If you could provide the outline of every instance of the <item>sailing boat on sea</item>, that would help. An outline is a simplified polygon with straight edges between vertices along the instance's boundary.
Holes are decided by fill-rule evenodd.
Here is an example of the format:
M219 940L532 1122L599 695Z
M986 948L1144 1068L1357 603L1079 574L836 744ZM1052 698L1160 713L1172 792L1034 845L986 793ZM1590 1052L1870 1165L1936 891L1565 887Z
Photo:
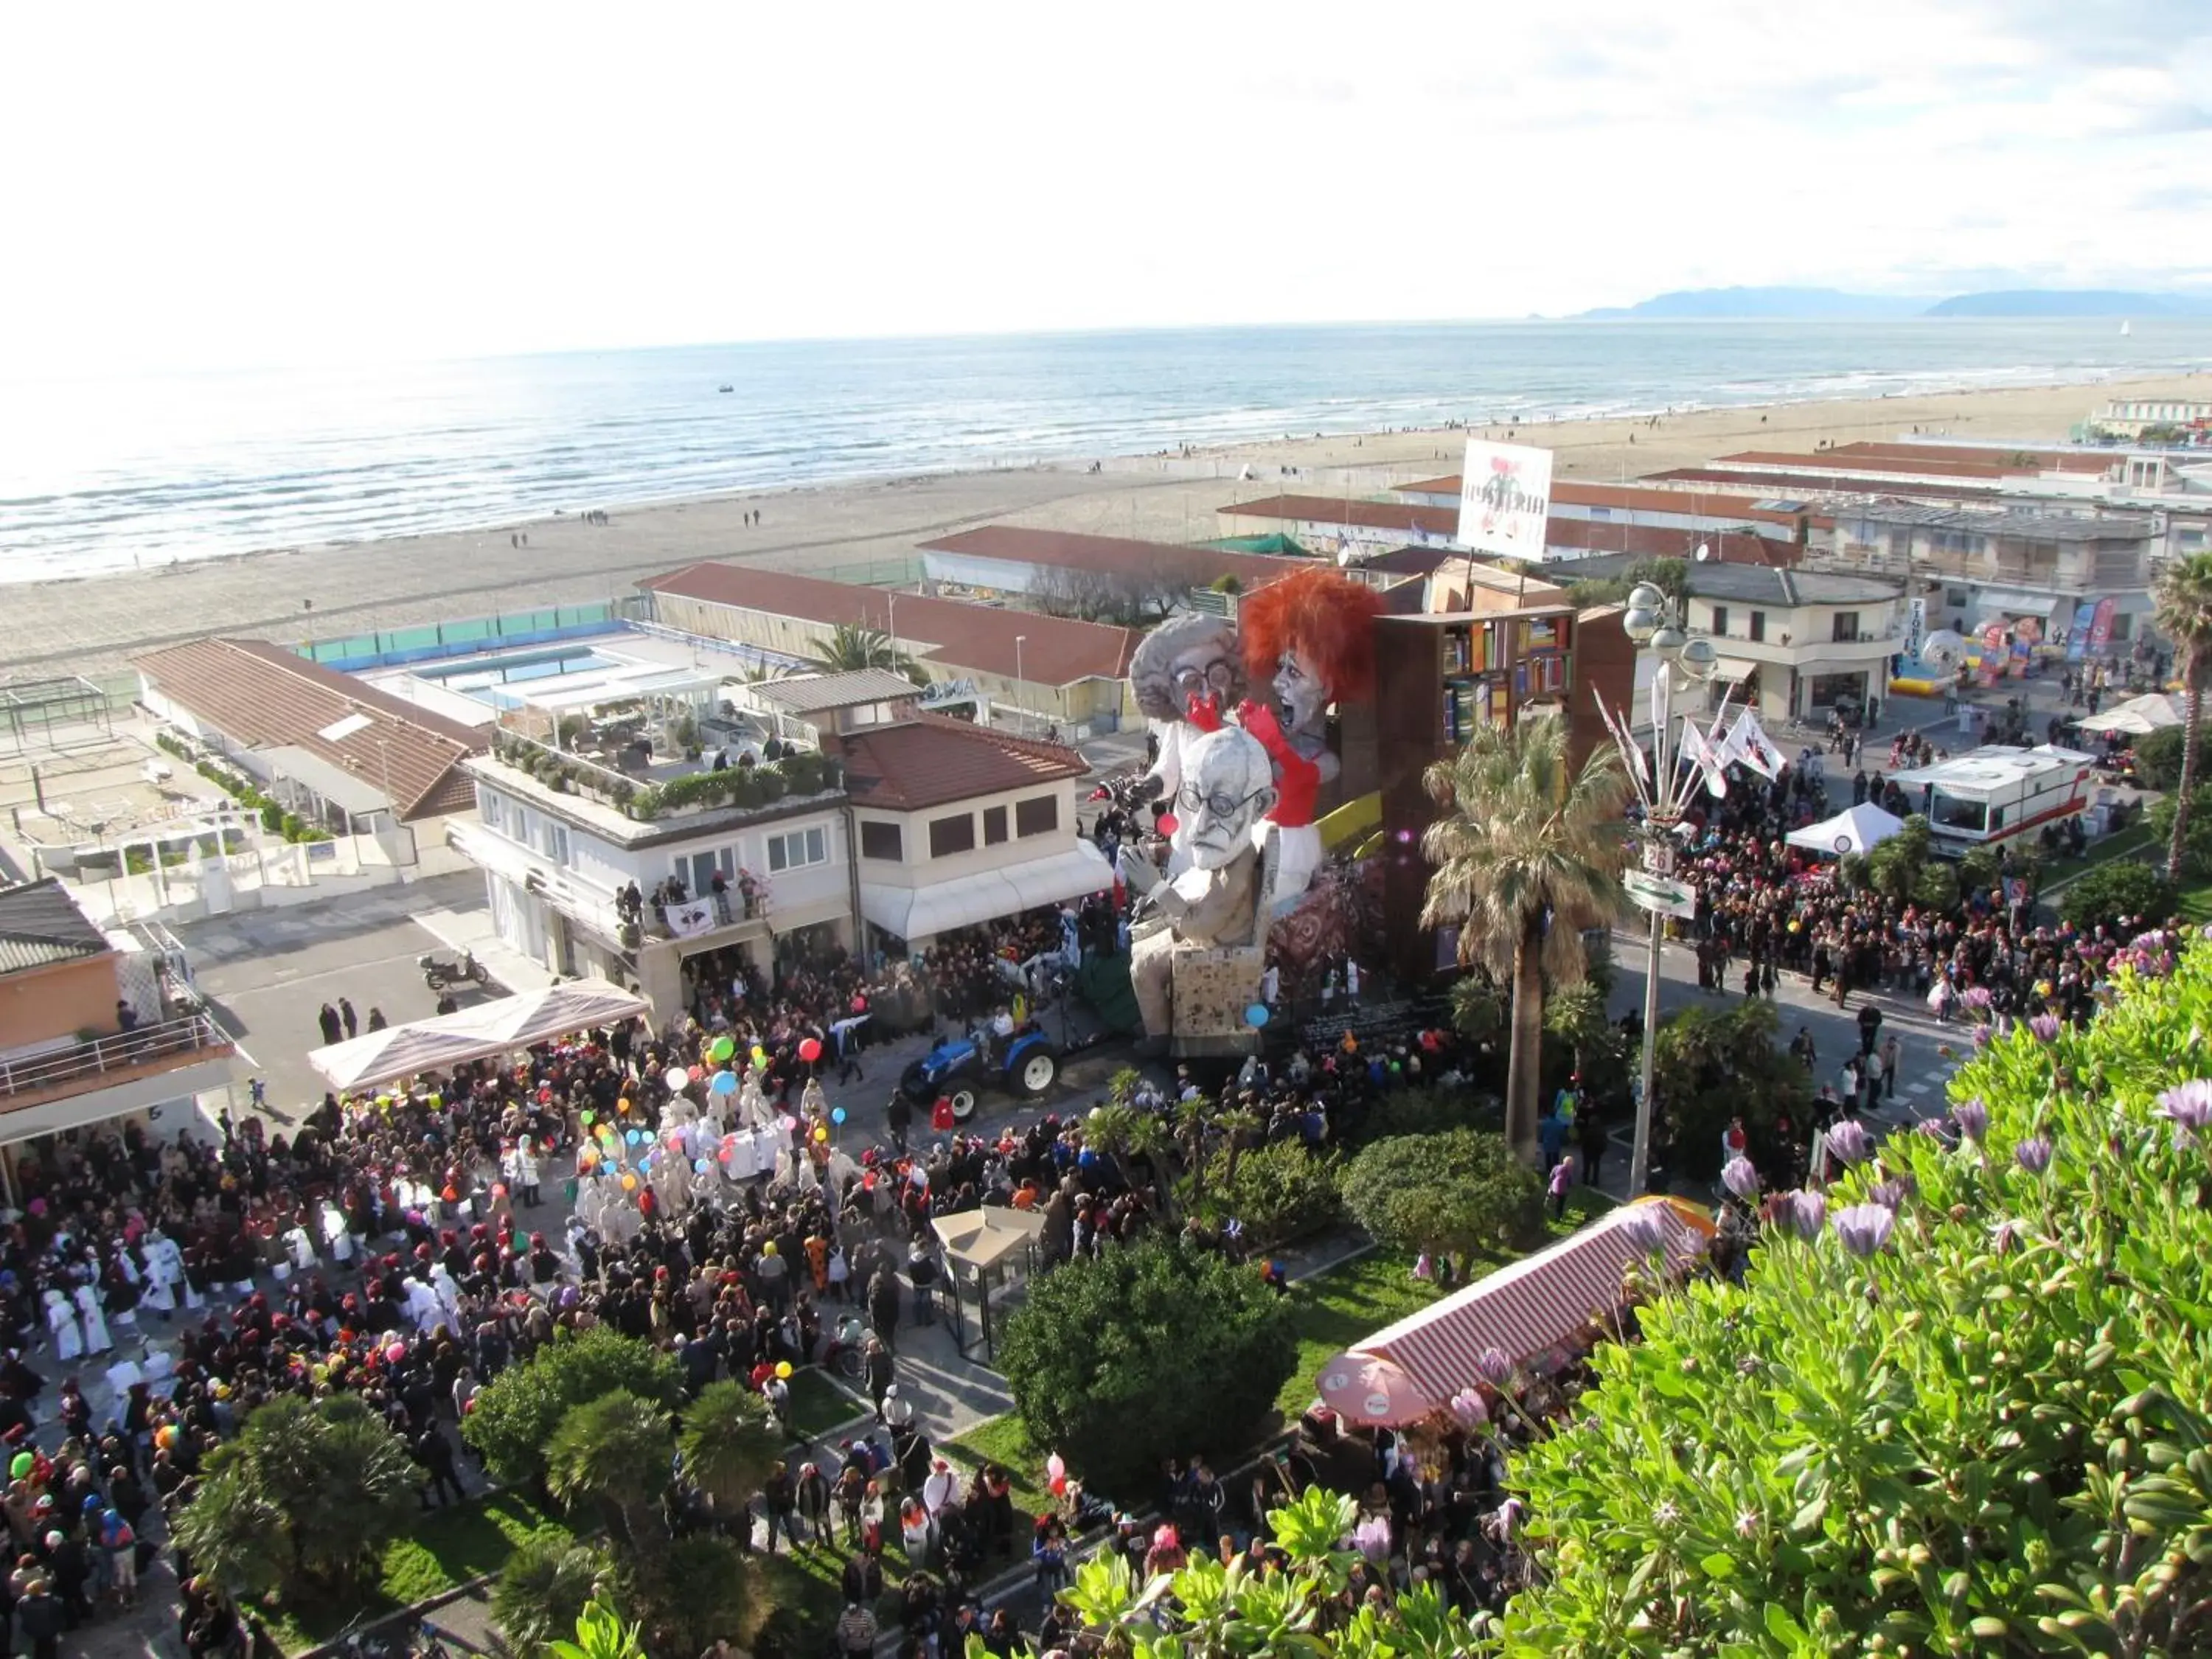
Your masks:
M2121 337L2125 337L2132 336L2131 319L2123 319L2119 331Z

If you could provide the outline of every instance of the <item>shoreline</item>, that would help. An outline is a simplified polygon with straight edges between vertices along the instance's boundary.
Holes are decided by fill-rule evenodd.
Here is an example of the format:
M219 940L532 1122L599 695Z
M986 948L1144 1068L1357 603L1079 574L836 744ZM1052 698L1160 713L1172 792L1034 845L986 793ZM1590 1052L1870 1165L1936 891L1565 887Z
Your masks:
M1285 490L1366 495L1458 470L1468 428L1356 432L1221 441L1139 454L778 485L672 499L651 506L602 507L610 521L592 526L571 511L477 528L228 554L155 567L2 584L15 626L0 672L112 673L137 652L216 633L260 635L287 644L562 605L603 603L633 592L638 578L713 558L825 575L915 558L915 544L988 521L1181 544L1219 536L1218 508ZM1717 407L1663 416L1582 417L1519 425L1519 439L1553 450L1556 477L1610 483L1747 447L1811 451L1818 442L1891 438L1913 430L1990 441L2063 442L2069 427L2111 397L2203 397L2209 373ZM533 544L510 548L507 537L527 532Z
M846 489L898 487L945 478L1041 472L1085 473L1095 461L1112 471L1126 471L1131 464L1158 459L1226 460L1276 449L1408 436L1456 441L1474 431L1501 435L1509 428L1527 432L1529 441L1617 423L1633 428L1654 418L1680 422L1812 409L1913 404L1931 399L2027 397L2090 388L2191 388L2212 379L2212 368L2153 377L2128 377L2109 369L2084 370L2081 376L1994 386L1966 380L1929 389L1883 392L1868 398L1790 397L1740 403L1688 404L1577 413L1541 412L1438 427L1363 428L1225 438L1181 447L1101 455L1089 451L1043 453L978 466L854 472L748 485L702 493L607 497L522 518L497 517L391 534L274 545L95 569L0 579L0 590L57 584L173 575L210 566L377 548L398 548L434 538L520 532L568 521L592 510L631 514ZM1566 451L1577 446L1554 441L1539 446ZM2010 435L2049 442L2047 434L2020 433ZM1645 471L1682 462L1653 462Z

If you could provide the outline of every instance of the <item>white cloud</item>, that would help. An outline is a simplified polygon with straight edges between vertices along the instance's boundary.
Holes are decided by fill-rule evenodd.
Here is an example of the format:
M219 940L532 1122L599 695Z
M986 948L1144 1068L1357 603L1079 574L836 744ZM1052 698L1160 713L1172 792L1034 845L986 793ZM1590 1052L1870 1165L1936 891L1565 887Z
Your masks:
M97 10L17 7L0 24L12 88L0 113L10 252L0 266L0 361L26 367L436 355L760 337L1558 313L1695 282L1819 282L1919 289L1949 271L2025 272L2047 282L2151 283L2212 266L2212 9L2192 0L2097 3L1702 1L1668 8L1567 0L1523 9L1473 3L912 7L849 2L840 8L510 6Z

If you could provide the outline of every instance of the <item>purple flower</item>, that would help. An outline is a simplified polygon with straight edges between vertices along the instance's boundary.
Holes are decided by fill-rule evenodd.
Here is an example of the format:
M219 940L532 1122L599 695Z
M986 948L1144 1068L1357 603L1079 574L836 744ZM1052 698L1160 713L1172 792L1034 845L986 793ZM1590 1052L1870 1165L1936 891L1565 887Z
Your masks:
M1502 1387L1510 1381L1514 1372L1513 1363L1502 1349L1493 1346L1484 1349L1475 1360L1475 1369L1481 1376L1494 1386Z
M1473 1389L1466 1389L1455 1395L1449 1405L1454 1416L1468 1427L1480 1427L1488 1420L1488 1410L1480 1395Z
M1990 1231L1992 1247L2000 1255L2009 1254L2027 1233L2026 1224L2018 1218L2007 1218L1992 1225Z
M1826 1221L1827 1202L1824 1194L1817 1190L1802 1189L1786 1195L1787 1207L1785 1212L1787 1223L1801 1239L1809 1242L1818 1237Z
M2022 1140L2014 1148L2014 1158L2019 1166L2031 1175L2040 1175L2047 1169L2052 1158L2053 1146L2050 1137L2039 1135Z
M2054 1016L2046 1013L2034 1016L2027 1022L2029 1030L2038 1041L2045 1043L2054 1042L2061 1028L2059 1020Z
M1376 1516L1362 1520L1353 1534L1354 1547L1370 1563L1378 1565L1389 1558L1392 1547L1391 1522L1388 1516Z
M1989 1112L1985 1103L1979 1096L1955 1104L1951 1110L1952 1120L1964 1138L1978 1144L1983 1141L1988 1129Z
M1898 1178L1890 1178L1875 1184L1869 1189L1869 1199L1871 1203L1879 1205L1894 1213L1904 1205L1909 1195L1906 1182Z
M1721 1173L1721 1182L1729 1192L1739 1200L1747 1203L1754 1200L1760 1190L1761 1182L1755 1167L1747 1158L1739 1156L1729 1160Z
M1993 1000L1992 994L1986 987L1975 986L1968 988L1964 994L1964 1002L1970 1007L1979 1009L1990 1007Z
M1895 1223L1894 1212L1876 1202L1853 1206L1838 1212L1834 1218L1834 1231L1846 1249L1855 1255L1864 1258L1877 1253L1886 1243Z
M1864 1127L1856 1120L1846 1118L1838 1121L1827 1132L1827 1144L1829 1151L1846 1164L1863 1163L1872 1153L1872 1140Z
M2196 1079L2166 1091L2158 1097L2156 1105L2158 1114L2168 1119L2174 1125L2179 1135L2192 1140L2212 1122L2212 1080Z
M1668 1227L1656 1206L1637 1206L1620 1222L1620 1232L1633 1254L1644 1256L1655 1255L1663 1251L1668 1242Z
M1971 1035L1973 1044L1978 1049L1987 1047L1992 1040L1990 1030L1986 1025L1978 1024L1972 1028Z

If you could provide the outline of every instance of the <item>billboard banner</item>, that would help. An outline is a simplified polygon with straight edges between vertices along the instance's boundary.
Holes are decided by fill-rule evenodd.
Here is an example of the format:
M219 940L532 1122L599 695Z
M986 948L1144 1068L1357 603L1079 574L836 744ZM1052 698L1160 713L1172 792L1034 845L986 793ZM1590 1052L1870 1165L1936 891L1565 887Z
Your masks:
M1914 597L1907 602L1904 655L1907 660L1917 662L1919 659L1919 652L1926 635L1926 600L1924 597Z
M702 899L665 906L665 921L671 933L678 938L690 938L711 930L717 925L715 909L711 901Z
M1474 551L1508 557L1541 561L1545 557L1553 458L1549 450L1469 439L1467 446L1458 532L1459 543Z
M2101 655L2107 650L2111 641L2113 617L2116 611L2116 599L2109 594L2099 600L2094 609L2087 647L2092 654Z
M2094 607L2085 603L2076 603L2067 641L2067 659L2071 662L2081 662L2087 652Z

